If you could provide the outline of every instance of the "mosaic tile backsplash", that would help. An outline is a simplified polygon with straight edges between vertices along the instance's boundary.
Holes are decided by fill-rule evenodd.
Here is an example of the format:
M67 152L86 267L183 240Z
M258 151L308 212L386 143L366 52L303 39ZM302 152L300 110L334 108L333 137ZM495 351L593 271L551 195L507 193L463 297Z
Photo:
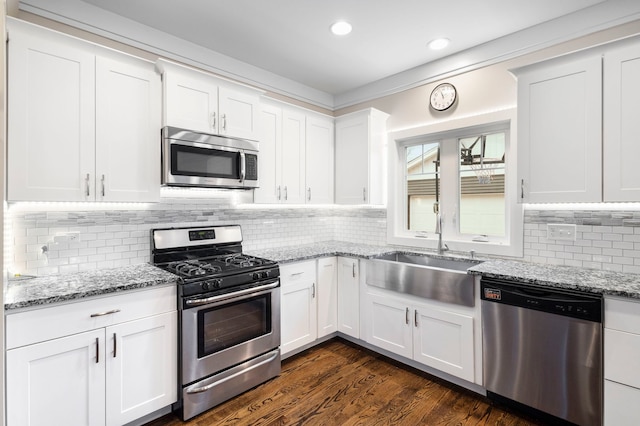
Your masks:
M9 274L46 275L109 268L150 262L150 229L163 227L238 224L242 226L245 250L251 250L311 243L322 241L339 240L365 244L384 245L386 238L386 209L380 208L327 206L319 207L252 206L235 193L212 192L207 198L164 197L159 204L112 204L103 208L98 204L77 204L70 207L50 204L36 205L10 205L5 215L5 266ZM43 210L51 208L62 211Z
M311 206L296 207L252 205L248 193L219 191L207 194L207 198L169 195L163 195L162 202L155 204L123 204L101 205L96 203L65 206L44 204L10 205L5 215L5 266L10 274L47 275L117 267L148 262L150 258L150 229L163 227L238 224L242 226L245 250L255 250L334 240L373 245L386 245L386 209L379 207ZM565 265L623 272L640 273L640 210L529 210L524 215L524 260L544 264ZM547 237L547 224L576 224L576 241L554 240Z

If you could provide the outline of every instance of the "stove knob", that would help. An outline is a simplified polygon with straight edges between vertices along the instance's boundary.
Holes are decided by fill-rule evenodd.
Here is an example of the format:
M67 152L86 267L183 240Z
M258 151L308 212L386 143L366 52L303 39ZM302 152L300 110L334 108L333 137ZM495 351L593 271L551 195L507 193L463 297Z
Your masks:
M213 281L212 279L212 284L213 288L218 289L221 287L222 280L220 279L214 279Z
M252 279L255 280L259 280L261 278L259 273L257 272L256 272L252 274Z
M210 282L206 281L203 281L201 284L202 290L207 291L211 289L211 287Z
M266 271L263 273L264 277L264 278L268 278L270 276L270 272L268 271Z

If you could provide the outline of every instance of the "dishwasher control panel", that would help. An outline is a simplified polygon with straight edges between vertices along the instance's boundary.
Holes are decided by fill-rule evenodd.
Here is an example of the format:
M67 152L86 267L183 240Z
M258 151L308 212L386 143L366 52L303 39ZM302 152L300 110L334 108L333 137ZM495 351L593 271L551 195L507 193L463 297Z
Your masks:
M602 322L602 297L581 292L536 286L509 281L488 280L483 278L481 282L481 299L485 301L526 308L596 322Z

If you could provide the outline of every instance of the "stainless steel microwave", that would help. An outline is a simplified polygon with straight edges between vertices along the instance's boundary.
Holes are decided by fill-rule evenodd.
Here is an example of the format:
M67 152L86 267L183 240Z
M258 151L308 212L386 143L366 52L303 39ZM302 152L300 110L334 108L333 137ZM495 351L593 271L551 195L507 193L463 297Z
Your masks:
M162 132L162 184L169 186L202 187L249 189L258 187L258 142L254 141L194 132L188 130L172 127L163 127Z

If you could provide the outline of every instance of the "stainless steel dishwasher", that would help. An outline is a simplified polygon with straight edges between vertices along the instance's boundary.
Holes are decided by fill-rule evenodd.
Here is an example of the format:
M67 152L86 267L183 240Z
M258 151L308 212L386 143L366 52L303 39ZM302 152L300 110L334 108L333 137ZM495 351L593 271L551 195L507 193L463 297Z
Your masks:
M488 398L521 408L532 408L541 412L572 423L587 426L602 424L603 400L602 297L579 292L551 289L495 279L483 278L481 282L481 296L483 343L483 364L484 382Z

